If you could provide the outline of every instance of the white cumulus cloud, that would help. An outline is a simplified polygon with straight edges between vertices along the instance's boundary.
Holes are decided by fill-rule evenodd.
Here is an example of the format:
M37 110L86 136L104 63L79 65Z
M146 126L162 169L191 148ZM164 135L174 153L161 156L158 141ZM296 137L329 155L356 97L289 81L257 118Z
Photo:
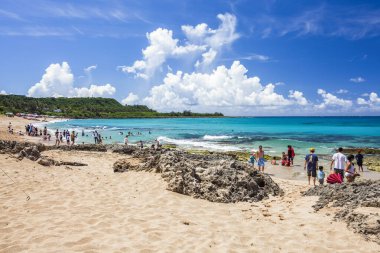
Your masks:
M5 90L1 90L0 93L0 95L7 95L7 92Z
M74 88L73 89L74 76L71 72L70 65L66 62L62 62L62 64L57 63L53 64L46 68L45 73L40 81L31 87L28 91L28 96L37 97L49 97L70 96L74 96L73 92Z
M302 92L296 91L291 91L289 97L285 97L275 92L275 85L272 84L262 85L258 77L247 77L247 69L238 61L234 61L230 68L223 66L219 66L210 73L185 73L178 71L174 74L169 72L164 79L162 84L152 87L149 95L142 100L145 104L155 109L165 111L189 109L195 107L201 109L212 107L249 107L255 110L279 108L284 106L301 105L306 105L307 101L303 96Z
M361 105L365 105L368 106L373 109L380 109L380 98L377 93L373 92L371 92L368 97L368 100L366 100L362 98L358 98L357 100L357 104Z
M208 27L208 25L204 23L194 26L188 25L184 25L181 27L186 36L191 43L200 44L206 44L215 50L216 50L225 45L231 44L235 40L240 37L236 32L236 28L237 20L235 16L231 14L227 13L225 14L218 14L217 17L221 23L219 27L214 30Z
M303 93L299 91L295 91L291 90L289 92L289 97L294 99L297 103L297 104L302 105L304 106L309 104L308 100L304 97Z
M131 92L132 93L129 93L127 97L122 100L121 103L125 105L133 105L137 104L139 100L139 96Z
M135 61L131 66L121 66L117 67L124 72L133 74L137 78L150 79L162 65L169 59L175 59L184 58L192 60L195 56L195 67L204 67L209 65L214 62L222 47L230 44L240 36L235 32L237 20L235 16L228 13L217 16L221 23L217 29L210 29L207 24L203 23L195 26L185 25L181 27L186 39L181 45L178 39L173 38L173 31L163 28L159 28L152 32L146 34L149 44L142 52L142 59Z
M322 96L323 100L323 102L315 106L318 109L324 109L333 107L334 108L338 107L343 108L348 108L352 106L352 101L350 100L346 100L338 97L330 93L328 93L324 90L322 89L318 89L318 94Z
M63 61L62 64L57 63L51 64L46 69L44 74L39 82L29 88L27 95L33 97L59 97L63 96L68 97L77 97L110 96L114 94L116 90L113 86L109 84L103 85L92 85L88 88L89 87L74 87L74 76L68 63Z
M116 91L115 86L114 88L111 84L107 84L105 85L90 85L90 87L88 89L87 87L75 88L74 89L75 96L80 97L105 97L112 96Z
M205 50L205 47L191 44L188 44L184 46L179 46L178 44L179 40L173 38L173 33L171 30L159 28L154 31L146 35L149 42L149 46L142 50L143 58L144 59L135 61L132 66L121 66L119 67L123 72L135 74L135 78L136 77L147 79L152 76L159 67L169 58L173 58L189 54L196 52L201 52Z

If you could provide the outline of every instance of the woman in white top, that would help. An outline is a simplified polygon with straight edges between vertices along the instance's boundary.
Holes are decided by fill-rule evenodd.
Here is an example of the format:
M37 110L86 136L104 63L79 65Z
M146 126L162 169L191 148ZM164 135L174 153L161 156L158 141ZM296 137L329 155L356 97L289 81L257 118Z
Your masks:
M352 182L356 179L354 178L360 175L357 173L356 172L353 161L354 159L354 155L350 155L347 157L347 161L345 169L345 176L348 182Z

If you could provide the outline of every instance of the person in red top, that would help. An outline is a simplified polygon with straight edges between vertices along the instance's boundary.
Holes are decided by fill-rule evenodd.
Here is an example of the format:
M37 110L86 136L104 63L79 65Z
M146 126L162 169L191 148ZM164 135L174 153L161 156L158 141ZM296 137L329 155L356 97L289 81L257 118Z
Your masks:
M295 153L293 147L290 145L288 145L288 158L289 164L293 165L293 161L295 156Z

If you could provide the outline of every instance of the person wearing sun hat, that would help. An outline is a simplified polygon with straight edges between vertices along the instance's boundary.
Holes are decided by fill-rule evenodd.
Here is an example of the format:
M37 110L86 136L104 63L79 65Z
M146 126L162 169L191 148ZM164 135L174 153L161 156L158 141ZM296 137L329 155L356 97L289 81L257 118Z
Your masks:
M310 154L306 155L305 160L304 168L306 171L306 167L307 169L308 182L310 186L311 177L313 177L313 181L314 187L316 182L316 177L318 165L318 157L315 153L315 148L309 148Z

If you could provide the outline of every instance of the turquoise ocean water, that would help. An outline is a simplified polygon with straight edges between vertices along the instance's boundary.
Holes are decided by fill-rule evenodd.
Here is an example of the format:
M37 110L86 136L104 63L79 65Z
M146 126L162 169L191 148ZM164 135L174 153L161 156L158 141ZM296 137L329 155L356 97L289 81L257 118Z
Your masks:
M93 143L92 132L96 130L101 133L104 143L122 143L125 135L130 131L135 135L128 138L131 143L136 143L141 140L147 144L152 143L156 138L163 144L175 144L184 148L216 150L220 151L237 150L255 150L262 144L267 153L280 155L282 151L286 151L287 145L292 145L298 155L307 153L309 147L315 147L318 154L331 154L335 148L340 146L347 147L371 147L380 148L380 117L260 117L246 118L241 118L176 118L154 119L98 119L72 120L47 124L50 131L67 129L78 131L78 143ZM81 135L83 129L86 136ZM139 131L143 135L136 135Z

